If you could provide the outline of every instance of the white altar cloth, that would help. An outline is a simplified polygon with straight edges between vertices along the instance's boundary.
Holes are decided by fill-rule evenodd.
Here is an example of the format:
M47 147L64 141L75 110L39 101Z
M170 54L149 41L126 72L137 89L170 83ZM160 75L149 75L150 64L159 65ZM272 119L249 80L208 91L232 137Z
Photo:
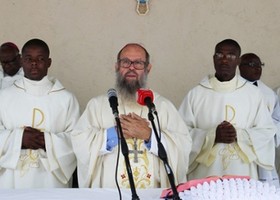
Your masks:
M104 189L98 188L94 189L86 188L66 188L62 189L0 189L0 200L119 200L119 195L117 189ZM159 200L162 189L137 189L137 194L141 200ZM122 189L122 200L131 200L132 198L131 189Z

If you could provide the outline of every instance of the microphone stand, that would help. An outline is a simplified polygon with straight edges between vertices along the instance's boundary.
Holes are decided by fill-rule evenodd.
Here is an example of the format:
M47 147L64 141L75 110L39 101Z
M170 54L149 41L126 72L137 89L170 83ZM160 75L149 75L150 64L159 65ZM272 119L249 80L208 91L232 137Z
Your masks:
M124 138L121 126L120 120L118 116L115 116L115 121L116 119L117 126L121 141L121 147L122 153L125 159L125 162L128 176L131 190L132 194L132 200L140 200L136 192L135 186L134 182L131 168L129 160L129 152L127 144L125 138Z
M157 116L157 112L156 111L149 108L149 110L148 117L151 122L156 138L158 145L158 154L159 158L163 161L165 169L167 173L168 177L171 187L173 194L173 200L181 200L178 194L178 192L176 188L176 186L174 182L174 175L171 168L168 163L168 160L166 151L162 143L161 142L160 138L155 125L154 120L153 111Z

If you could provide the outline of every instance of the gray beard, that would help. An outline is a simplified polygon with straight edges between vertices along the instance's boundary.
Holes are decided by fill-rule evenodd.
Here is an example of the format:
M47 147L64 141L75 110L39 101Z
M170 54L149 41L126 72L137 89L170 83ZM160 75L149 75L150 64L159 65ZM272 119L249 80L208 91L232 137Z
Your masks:
M124 77L123 78L117 70L116 75L116 88L122 99L123 100L127 102L136 102L136 94L138 89L141 88L145 88L146 86L147 76L146 72L145 75L141 77L139 81L138 80L134 81L127 82Z

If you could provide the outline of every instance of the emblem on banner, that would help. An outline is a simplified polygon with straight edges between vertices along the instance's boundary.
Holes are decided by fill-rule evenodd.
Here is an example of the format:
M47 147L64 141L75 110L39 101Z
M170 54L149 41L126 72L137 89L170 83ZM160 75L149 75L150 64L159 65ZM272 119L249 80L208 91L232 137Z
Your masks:
M148 5L149 0L137 0L137 6L136 10L139 15L144 15L148 13L149 9L149 3Z

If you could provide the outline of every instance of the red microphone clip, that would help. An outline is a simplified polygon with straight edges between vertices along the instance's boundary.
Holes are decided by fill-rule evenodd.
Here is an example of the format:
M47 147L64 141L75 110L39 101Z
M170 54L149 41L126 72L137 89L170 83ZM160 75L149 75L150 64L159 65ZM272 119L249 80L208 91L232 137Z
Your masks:
M140 105L144 105L144 106L146 105L145 100L148 96L151 100L152 103L154 99L154 97L153 92L151 90L147 89L145 89L141 88L137 90L137 101Z

